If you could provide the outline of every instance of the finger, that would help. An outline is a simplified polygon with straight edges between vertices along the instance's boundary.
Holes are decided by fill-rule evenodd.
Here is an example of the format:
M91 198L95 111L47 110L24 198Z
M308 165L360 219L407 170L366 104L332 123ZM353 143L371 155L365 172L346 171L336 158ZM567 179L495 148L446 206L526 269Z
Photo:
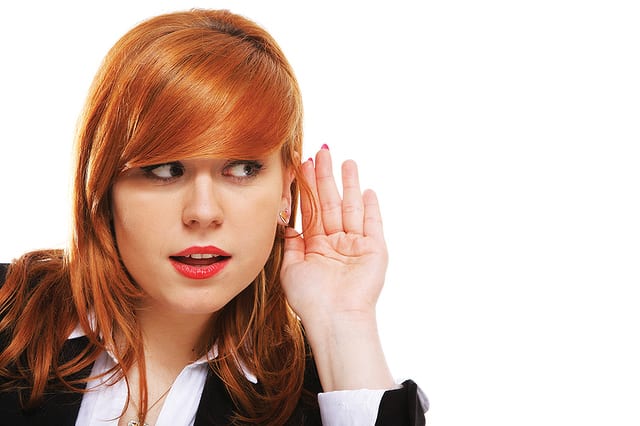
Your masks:
M322 219L317 213L315 215L316 205L313 201L318 199L316 183L316 176L313 161L310 159L302 164L302 173L305 181L309 187L310 193L306 191L301 191L300 196L300 202L302 230L305 236L311 236L324 233L324 229L322 223Z
M342 216L342 202L333 174L331 156L328 149L324 148L316 154L316 165L315 169L317 190L324 230L327 235L343 231Z
M342 168L343 197L342 206L342 221L345 232L363 234L364 219L363 215L364 211L364 206L360 186L357 166L354 161L348 160L343 163Z
M383 233L382 218L377 197L374 191L370 190L366 190L363 194L364 214L364 222L363 227L365 236L369 236L380 240L384 239Z

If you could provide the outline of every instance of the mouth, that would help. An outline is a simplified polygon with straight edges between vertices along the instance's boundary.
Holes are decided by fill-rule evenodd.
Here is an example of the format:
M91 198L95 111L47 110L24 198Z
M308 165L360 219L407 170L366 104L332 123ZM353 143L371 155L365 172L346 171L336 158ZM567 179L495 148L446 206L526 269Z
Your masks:
M174 255L169 256L169 260L178 273L190 279L204 279L212 277L221 271L229 262L232 256L221 250L211 246L206 247L192 247Z
M199 266L208 266L213 264L219 262L229 259L230 256L224 256L220 255L210 254L200 253L202 254L193 254L185 256L170 256L170 259L177 262L196 267Z

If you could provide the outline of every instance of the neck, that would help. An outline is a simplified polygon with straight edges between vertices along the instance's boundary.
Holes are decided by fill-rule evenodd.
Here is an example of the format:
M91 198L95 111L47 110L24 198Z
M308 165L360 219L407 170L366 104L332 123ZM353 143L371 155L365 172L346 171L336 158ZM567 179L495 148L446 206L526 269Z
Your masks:
M148 393L146 416L148 424L153 424L159 414L164 399L173 383L185 366L199 358L202 354L210 349L204 347L203 340L213 318L213 314L203 315L192 315L170 311L164 307L146 306L136 311L138 323L141 328L144 348L146 378L145 383ZM119 426L136 425L135 419L143 418L140 412L139 403L140 390L139 385L140 373L135 363L127 372L132 400L119 422ZM137 425L142 426L142 422Z
M203 342L208 328L212 320L212 315L193 315L172 312L159 308L150 307L141 309L136 313L142 332L147 362L149 364L157 364L178 372L187 364L196 360L210 349L203 346Z

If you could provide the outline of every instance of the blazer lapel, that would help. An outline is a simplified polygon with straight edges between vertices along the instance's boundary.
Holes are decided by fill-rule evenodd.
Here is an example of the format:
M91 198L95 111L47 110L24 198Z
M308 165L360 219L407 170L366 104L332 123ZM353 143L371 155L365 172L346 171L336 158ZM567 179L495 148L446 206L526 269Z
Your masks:
M194 426L224 426L229 425L233 412L233 402L222 381L210 368L207 377L196 414Z

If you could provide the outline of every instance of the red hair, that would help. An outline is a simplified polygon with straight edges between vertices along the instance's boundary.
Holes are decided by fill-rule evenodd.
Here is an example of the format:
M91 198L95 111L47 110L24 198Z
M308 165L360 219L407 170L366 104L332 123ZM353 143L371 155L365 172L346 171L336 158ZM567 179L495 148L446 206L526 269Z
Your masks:
M82 386L64 378L85 368L107 347L115 351L124 375L136 363L140 366L141 412L146 413L147 399L143 351L137 343L142 338L134 312L143 292L130 278L120 260L111 225L111 188L117 176L128 168L194 157L256 158L279 149L285 167L297 176L291 188L293 207L297 204L298 182L304 183L299 166L302 147L302 108L300 92L291 67L273 38L255 23L226 11L195 10L159 16L145 21L124 35L108 53L93 83L78 130L73 219L73 238L67 252L46 251L27 254L13 264L0 294L0 334L10 336L8 345L0 354L0 374L15 380L26 380L30 387L29 403L34 404L42 396L49 380L54 379L79 392ZM301 394L305 357L301 324L286 302L279 280L284 235L278 231L269 260L255 281L217 314L209 338L200 349L203 354L216 342L220 356L211 365L224 382L238 408L235 420L257 424L282 424L291 415ZM88 349L62 366L57 356L69 333L80 322L91 343ZM248 384L239 365L240 361L254 372L260 383L259 389Z

